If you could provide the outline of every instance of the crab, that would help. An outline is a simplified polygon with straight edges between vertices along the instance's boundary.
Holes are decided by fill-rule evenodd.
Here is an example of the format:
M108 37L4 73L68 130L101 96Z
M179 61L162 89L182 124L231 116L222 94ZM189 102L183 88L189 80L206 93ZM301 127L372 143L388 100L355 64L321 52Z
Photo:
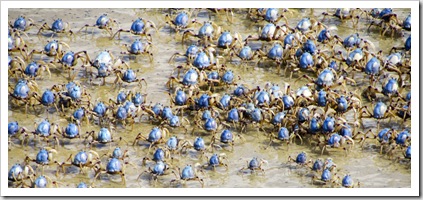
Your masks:
M283 26L284 29L283 30L280 26L276 26L276 25L272 23L269 23L262 27L264 28L259 28L258 35L254 36L249 34L245 40L245 42L254 41L271 41L275 40L279 37L280 33L278 32L287 32L284 30L286 27L287 26Z
M63 138L68 138L69 140L77 138L81 139L80 130L81 129L79 124L69 123L66 127L60 128L58 124L54 124L56 125L56 129L59 134L63 136Z
M133 70L129 68L129 66L128 65L126 70L116 69L114 69L114 73L116 74L116 78L114 82L117 86L118 85L122 86L122 83L125 82L129 84L132 83L138 83L141 89L142 87L142 82L144 82L147 87L147 83L144 78L138 79L135 72L137 72L140 70Z
M16 61L19 62L19 68L12 69L8 70L13 74L17 74L18 71L24 78L31 79L35 80L36 77L40 77L42 76L41 72L45 70L48 74L50 79L51 77L51 73L49 67L50 66L56 67L50 63L47 63L42 60L34 61L31 62L27 64L23 59L19 57L15 57ZM27 66L24 68L22 67Z
M353 188L357 187L356 188L360 187L360 182L354 183L354 181L352 179L350 174L347 174L343 177L341 185L346 188Z
M17 187L22 186L24 185L26 180L30 178L28 177L35 176L35 172L32 167L28 164L20 165L22 164L15 163L10 169L8 173L8 181L9 181L14 185Z
M131 125L131 130L133 130L133 128L135 121L136 116L137 118L137 114L136 112L132 112L131 108L129 106L128 108L122 105L120 106L119 106L114 110L113 111L113 117L111 118L111 122L115 124L116 124L119 122L121 122L124 127L125 127L127 123L130 125ZM129 103L128 105L130 106ZM130 103L132 103L131 101Z
M25 60L28 56L27 49L27 44L26 46L24 39L19 35L21 34L14 34L12 35L9 30L8 37L8 53L10 54L13 52L19 52Z
M81 182L75 187L78 188L94 188L93 184L89 184L88 186L85 182Z
M59 101L58 105L62 110L64 112L66 106L66 108L71 107L75 107L75 108L81 105L88 105L90 104L91 96L79 83L74 81L71 81L66 84L62 84L54 85L51 90L53 91L57 91L57 93L59 97Z
M397 18L397 14L393 12L391 8L386 8L381 11L380 11L379 15L376 15L377 20L373 20L370 24L367 30L370 31L371 26L375 25L381 28L381 34L383 35L385 34L387 30L391 29L392 35L390 36L393 36L398 29L397 28L397 27L401 28L402 25ZM379 21L379 22L377 21L378 19Z
M186 57L187 62L193 62L196 57L198 52L199 54L200 50L198 46L194 44L193 44L189 46L188 45L186 52L183 54L182 54L178 52L172 55L169 60L168 62L170 63L174 63L176 58L181 57Z
M224 129L221 134L220 137L220 142L225 145L226 144L231 146L231 151L235 150L234 149L233 146L235 143L235 138L231 131L228 129ZM216 139L215 135L213 135L211 141L212 141L210 145L215 147L222 148L222 145L220 145L216 144ZM244 141L245 143L245 138L243 137L239 134L237 134L238 138Z
M300 140L302 145L303 142L302 137L297 133L299 132L292 132L291 135L286 127L281 127L278 132L277 136L273 135L273 133L272 133L269 135L270 141L268 145L269 146L274 142L274 138L275 139L283 141L286 141L286 144L292 143L292 139L295 139L293 138L298 137Z
M215 171L216 167L223 166L228 170L228 166L227 164L222 162L224 160L226 160L226 154L222 153L223 154L213 154L209 159L206 155L208 162L201 167L205 168L209 168L211 167L213 171L214 169Z
M166 84L167 87L170 88L174 88L174 84L175 82L180 84L185 88L194 88L192 89L198 88L202 84L206 82L204 81L207 76L208 75L204 72L206 71L201 71L198 69L194 67L190 69L184 74L184 75L182 79L178 80L179 78L172 76L171 76Z
M42 174L44 174L44 169L45 165L48 165L53 164L53 153L57 154L57 152L55 149L48 147L44 147L40 149L40 150L37 154L35 159L32 159L28 156L26 156L25 160L27 163L32 162L34 162L42 166Z
M189 21L192 14L192 12L188 12L188 11L183 10L179 12L178 13L172 20L172 18L173 16L166 14L165 18L166 24L172 28L177 34L181 31L183 31L199 23L194 19L190 21Z
M220 35L218 38L216 47L225 49L223 53L223 55L227 55L229 50L237 46L237 44L241 46L242 46L241 40L242 42L242 36L237 32L236 31L233 35L229 30L224 30Z
M221 69L223 70L219 70L219 72L213 73L214 72L208 74L206 81L210 82L209 86L208 91L213 90L211 89L215 90L215 88L220 86L224 86L227 88L231 85L237 85L237 83L235 81L236 77L233 72L232 70L226 69ZM239 75L236 79L241 80L241 78ZM217 77L213 76L215 75L219 75Z
M31 182L28 186L25 182L24 185L24 187L39 188L47 188L49 185L50 183L50 187L52 185L56 186L57 189L58 185L58 182L56 181L52 181L52 180L49 176L45 175L39 175L34 181L31 176L30 178L30 182Z
M362 118L375 118L377 121L377 130L379 130L380 122L380 120L388 118L396 117L396 116L392 111L392 110L391 106L388 107L384 102L380 101L374 105L373 112L367 107L369 106L364 106L360 111L360 113L359 118L362 124Z
M316 183L325 185L328 184L334 184L337 180L336 175L335 173L332 177L331 171L328 169L324 169L322 172L321 176L319 179L317 176L313 176L312 181L313 184L317 184Z
M97 23L93 25L85 24L78 32L78 33L83 29L85 28L85 32L87 32L88 27L96 28L94 27L96 27L102 30L105 30L112 38L113 33L113 29L112 27L117 24L117 21L107 16L107 14L103 14L99 16L96 22ZM94 33L93 30L92 33Z
M19 126L18 122L16 121L12 122L9 122L8 125L8 136L9 142L8 140L9 147L10 149L11 145L15 145L14 144L11 140L12 137L17 138L21 137L22 134L28 131L27 130L25 127L23 127Z
M129 68L128 64L120 59L121 58L115 58L108 50L104 50L98 54L94 60L91 60L87 53L87 55L89 64L85 64L80 67L93 67L97 69L98 71L96 78L103 78L103 86L105 83L105 78L111 74L115 69L119 69L122 65L127 65L125 66Z
M179 167L175 169L177 170L177 172L173 171L172 172L175 176L176 178L171 180L170 184L171 183L172 184L175 182L180 182L193 181L197 181L202 185L200 186L204 187L204 183L203 179L199 178L197 174L196 169L195 171L191 165L186 165L184 169L181 171Z
M265 170L262 167L262 166L264 163L268 164L268 162L266 160L262 159L258 159L257 157L253 157L250 161L246 161L247 163L247 167L244 167L239 170L240 173L244 173L245 170L249 170L251 173L251 174L255 172L256 173L257 171L261 171L263 175L265 174Z
M143 172L138 176L137 180L139 180L144 173L148 173L151 175L150 182L152 178L156 184L158 176L162 176L168 174L170 168L169 165L161 161L158 161L154 166L152 170L151 167L147 168L149 169Z
M34 54L40 54L49 56L54 58L53 62L62 58L64 54L62 53L65 51L62 51L63 47L64 46L65 46L69 49L70 49L69 45L67 43L56 40L51 40L53 41L47 41L49 42L45 45L44 50L38 51L40 50L35 50L31 51L27 57L27 61L28 60L32 59Z
M95 170L94 167L101 162L99 156L97 152L93 150L85 151L86 150L81 150L74 156L71 154L64 162L60 163L56 161L55 162L58 166L57 175L56 173L57 176L59 172L59 168L61 168L63 173L65 173L65 167L71 166L75 166L79 168L79 173L83 173L83 174L87 173L83 170L86 168L90 168Z
M110 158L114 158L121 159L123 161L124 159L129 157L128 152L128 150L127 149L123 151L122 148L118 147L117 147L111 152L113 153L109 153L103 154L102 158L104 156L106 156Z
M249 42L245 42L240 48L233 47L231 50L230 55L230 60L234 60L233 59L234 56L238 57L241 61L241 65L245 64L248 61L252 61L256 58L257 58L259 54L258 54L257 50L253 51L251 47L247 45L248 43ZM256 61L255 63L257 63Z
M29 30L33 27L37 27L38 25L34 23L33 19L25 17L26 16L20 16L12 23L13 22L9 21L9 27L13 29L15 29L22 32L25 32Z
M108 162L105 169L100 166L96 165L96 172L94 177L93 182L102 174L108 174L112 175L119 174L121 177L121 182L124 186L126 184L126 180L124 171L126 162L122 161L119 159L115 158L111 158Z
M40 34L46 31L51 31L54 33L65 33L67 32L70 36L75 34L70 29L69 23L67 22L63 22L62 19L57 19L52 23L51 27L46 23L43 24L40 28L37 34L39 35ZM53 33L52 36L54 35Z
M105 144L109 143L111 147L111 143L115 141L113 138L112 134L109 130L109 129L102 127L104 128L101 128L97 135L93 135L95 134L95 131L87 132L86 134L88 135L85 137L85 141L86 140L91 137L92 139L88 144L91 146L99 143L101 144ZM123 140L126 141L121 137L119 137L119 141Z
M186 140L187 141L183 142L181 146L182 146L181 151L182 153L187 152L188 147L189 148L192 148L198 152L202 153L200 154L202 155L211 147L209 146L206 147L204 140L202 137L196 137L193 145L190 141Z
M396 52L398 50L402 50L408 52L408 53L411 52L411 33L407 38L404 44L404 46L400 47L392 47L389 53L390 55L393 51Z
M284 19L286 24L288 24L288 21L284 14L280 14L279 16L279 9L277 8L251 9L251 7L248 11L248 15L250 19L256 22L261 21L259 20L264 20L268 22L276 24L276 23L282 19ZM283 12L291 12L287 9L283 9Z
M69 51L65 53L64 53L62 57L57 62L61 64L68 72L68 78L72 80L74 80L74 79L77 74L75 73L72 77L71 72L72 71L76 70L73 68L78 64L78 60L80 60L84 62L86 65L88 61L89 61L87 52L86 51L72 52L74 51ZM50 62L53 63L54 63L54 61Z
M48 120L46 119L45 119L38 124L35 121L34 123L34 127L35 129L32 133L34 137L34 143L37 136L39 142L41 137L42 138L49 144L50 141L49 141L51 137L52 137L55 143L55 147L60 144L57 135L56 130L53 130L52 126ZM29 141L27 133L25 135L25 139L21 141L23 145L26 139L27 141L27 146L29 142Z
M144 137L146 136L140 135L142 134L141 132L137 135L135 139L134 138L133 146L139 142L139 140L142 140L150 143L148 150L149 148L149 152L152 146L153 146L164 142L166 137L169 133L168 129L163 127L154 127L150 132L148 138Z
M151 48L152 48L152 44L151 42L143 43L140 39L136 39L130 46L128 44L124 44L123 46L127 52L121 52L121 54L136 55L147 55L151 63L153 59L153 54Z
M180 118L176 115L171 114L173 115L168 118L164 119L161 124L163 127L163 125L167 125L171 127L172 128L182 127L184 129L184 133L187 133L188 131L187 127L185 126L190 124L190 121L186 118L182 116L181 117L181 121Z
M113 39L114 39L117 34L120 39L120 33L122 32L126 32L143 37L145 37L150 43L152 40L152 38L150 33L147 33L152 29L150 28L154 28L158 34L158 31L155 24L152 21L141 18L136 18L138 19L134 20L129 30L120 29L110 38Z
M100 124L101 125L106 119L110 109L110 106L101 101L97 101L97 102L92 109L88 110L87 109L87 113L98 118L98 124Z
M315 80L307 75L305 75L301 76L297 81L300 79L305 78L311 81L311 82L307 84L308 86L312 85L316 85L316 89L327 88L329 88L337 85L341 85L341 84L345 87L346 82L348 81L354 83L356 86L356 81L352 79L345 76L338 76L335 70L331 68L326 68L320 72L320 73Z
M161 162L163 162L167 161L165 160L170 158L170 150L167 149L157 148L153 154L153 158L145 157L142 159L142 165L146 165L147 161L154 161L156 163ZM173 159L172 157L171 159Z
M344 148L346 155L354 146L354 140L348 136L342 136L336 133L332 133L334 134L330 135L328 140L326 141L322 141L316 146L319 146L321 149L321 154L322 156L325 150L327 151L329 147L330 148L336 148L343 147L343 150ZM350 147L348 148L347 148L344 146L349 144L352 144L348 146Z
M357 9L349 8L337 8L334 13L323 12L322 15L324 15L323 19L321 20L324 21L327 15L328 16L333 16L338 18L342 21L351 19L353 21L353 25L354 27L358 24L360 15L355 14L356 11L361 11L360 9L356 8ZM355 21L354 23L354 19L357 19L356 23Z
M294 162L298 165L301 166L309 166L307 165L311 164L311 160L308 160L307 162L307 153L303 151L304 152L300 152L297 156L296 159L293 159L290 155L288 158L288 162Z
M38 86L36 82L31 80L20 79L17 83L13 89L9 84L9 94L12 98L12 102L18 105L22 103L26 104L25 105L25 112L26 114L28 110L28 106L32 106L34 109L34 106L37 101L36 96L38 96L38 90L39 92Z
M276 73L280 73L281 64L282 64L284 57L283 49L282 44L281 42L274 42L270 50L266 53L259 49L260 50L257 50L259 56L258 56L260 59L257 64L259 64L264 60L269 59L275 62L278 67L278 72Z
M194 31L195 30L189 29L185 31L184 32L182 38L182 44L184 44L184 41L189 37L195 37L201 39L202 43L206 44L206 45L210 43L208 42L212 42L217 39L221 32L221 27L216 24L213 22L209 21L205 21L203 24L203 26L199 29L198 34L195 34Z
M397 97L402 98L401 94L402 92L403 87L399 87L399 82L401 83L402 81L400 76L399 79L401 80L396 80L398 79L391 76L388 76L385 80L383 84L381 89L378 88L374 86L368 86L367 97L371 100L373 100L373 97L375 97L377 93L380 93L386 96L390 99L391 105L392 103L393 97L399 96Z

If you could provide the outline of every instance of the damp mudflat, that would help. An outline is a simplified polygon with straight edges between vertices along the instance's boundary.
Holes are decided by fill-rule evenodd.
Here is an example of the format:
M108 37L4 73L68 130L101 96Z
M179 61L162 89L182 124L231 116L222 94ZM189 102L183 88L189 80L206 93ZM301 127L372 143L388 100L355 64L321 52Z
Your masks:
M378 152L379 143L373 139L368 139L363 147L356 145L348 155L341 149L331 148L322 155L307 143L301 144L298 139L290 145L279 142L267 148L269 137L250 124L245 133L241 133L246 141L236 140L233 151L228 148L221 150L215 149L215 153L226 153L228 170L223 167L217 167L216 171L208 170L198 174L204 181L204 187L263 188L299 188L332 187L328 185L312 184L312 171L288 161L289 155L295 158L298 153L305 151L309 159L332 158L337 165L337 175L342 178L345 174L350 174L355 182L359 181L363 188L398 188L411 187L411 167L407 164L397 162ZM47 42L56 39L67 43L71 48L64 47L65 51L87 51L92 59L101 51L107 50L129 64L132 69L138 70L137 77L145 79L148 85L140 88L135 84L124 84L121 88L114 83L115 75L106 78L106 85L101 85L101 78L90 81L80 63L75 67L76 79L91 96L91 102L115 100L119 90L130 90L147 94L147 104L159 103L170 106L168 92L172 92L165 85L176 66L183 63L183 59L177 59L177 64L169 64L168 59L176 52L184 53L187 46L181 43L182 34L177 34L165 24L165 16L169 11L164 9L74 9L9 9L9 21L14 21L18 16L22 15L32 19L34 23L41 25L45 22L50 25L55 19L60 18L69 23L72 31L76 32L86 24L93 25L101 14L106 13L118 22L117 26L123 29L129 29L133 20L139 17L153 21L159 29L158 33L151 31L152 41L153 61L149 62L146 56L130 56L121 54L125 49L123 44L130 44L138 37L123 32L120 39L111 40L105 31L95 28L81 31L74 37L51 35L49 31L37 36L38 28L33 28L28 31L28 37L23 36L29 50L35 49L42 50ZM149 181L150 177L147 172L137 180L140 174L155 164L149 161L146 166L141 165L143 157L152 157L153 148L148 155L148 143L141 141L132 147L132 143L139 132L146 137L151 129L158 125L150 123L144 116L142 123L137 119L133 129L117 123L112 136L117 140L121 137L128 141L116 141L109 145L96 145L91 148L101 155L109 154L118 146L128 151L127 165L125 169L126 185L122 185L120 175L102 175L94 181L94 170L86 170L87 174L80 173L77 167L67 167L66 172L56 176L57 164L46 166L44 173L53 180L58 182L60 187L74 187L81 182L91 183L95 187L200 187L199 181L191 181L184 184L169 184L175 178L173 174L159 176L156 184ZM288 82L294 90L307 83L305 79L295 82L298 76L295 72L292 79L281 71L280 75L270 61L255 67L253 63L241 67L239 62L227 61L226 66L242 79L236 82L247 84L252 88L256 86L264 87L267 82L278 84L283 87ZM368 22L362 17L357 28L353 29L351 21L342 22L335 17L329 17L323 22L329 26L337 26L336 33L342 38L357 32L364 38L373 42L376 48L382 50L386 56L393 46L402 46L409 32L402 37L381 36L378 28L367 33ZM65 128L73 111L69 108L64 117L52 108L47 112L45 106L37 105L35 113L31 107L26 115L23 106L14 106L9 95L8 122L18 121L20 126L26 127L30 131L35 131L34 122L39 123L45 118ZM263 26L265 22L253 23L245 16L246 10L234 9L234 23L229 23L224 15L218 16L203 10L197 11L197 21L202 22L210 19L223 28L232 32L239 32L245 39L249 34L258 34L258 27ZM46 146L45 142L33 143L33 135L29 134L30 141L28 146L21 146L19 139L12 138L13 145L9 145L8 160L9 169L16 163L22 163L26 156L34 158L41 147ZM59 137L61 143L53 160L64 162L70 155L74 155L81 150L89 150L87 143L78 139L70 140ZM212 156L210 151L203 156L191 148L185 155L172 154L174 159L168 162L174 167L184 168L187 164L193 165L207 163L205 156ZM57 84L64 84L68 83L67 74L60 68L50 68L52 75L50 79L46 73L36 79L41 92ZM321 20L326 9L294 9L292 14L286 14L290 25L295 26L303 17L312 17ZM206 144L210 144L211 134L198 129L191 135L195 123L191 123L186 134L182 128L169 128L170 134L187 140L192 143L197 136L201 136L206 140ZM254 157L263 159L268 162L262 166L265 171L264 176L260 173L238 172ZM404 123L399 118L381 121L380 128L391 127L399 130L412 125L409 119ZM349 91L360 90L368 85L367 77L359 73L355 78L358 86L348 86ZM89 124L82 122L80 131L84 137L87 132L101 130L95 119ZM376 130L377 122L373 119L364 119L364 128L358 128L364 132L370 129ZM394 9L400 20L410 13L410 9ZM256 49L264 46L272 46L270 42L251 42ZM228 89L218 90L220 94L232 92L235 87L231 85ZM107 156L102 156L100 165L104 168L108 160ZM349 111L343 116L352 121L353 112ZM35 55L34 59L52 60L46 56ZM39 175L42 171L36 164L31 163ZM15 85L17 81L10 76L8 84ZM371 102L363 98L363 105L373 106ZM198 39L189 38L187 45ZM235 134L239 133L239 129L232 129ZM400 152L394 156L404 156Z

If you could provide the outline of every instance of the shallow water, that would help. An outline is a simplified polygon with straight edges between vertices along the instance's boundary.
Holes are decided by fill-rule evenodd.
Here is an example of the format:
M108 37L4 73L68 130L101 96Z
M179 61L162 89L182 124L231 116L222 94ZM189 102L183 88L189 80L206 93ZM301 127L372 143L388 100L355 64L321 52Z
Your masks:
M269 140L262 132L258 133L256 128L248 126L247 132L242 134L247 141L236 141L233 152L226 150L214 151L227 154L229 170L219 167L215 171L205 170L205 175L198 173L205 181L205 187L330 187L312 184L309 170L287 163L289 155L295 157L300 151L305 151L310 159L331 157L337 165L338 175L351 174L355 181L360 181L361 187L394 188L411 186L411 170L408 165L395 162L378 153L377 141L368 139L363 150L357 144L347 157L341 149L329 149L329 153L320 155L320 151L315 151L307 144L299 144L299 140L294 144L286 145L279 142L269 148L265 149ZM20 14L33 19L36 24L51 23L59 17L68 23L74 32L87 23L92 24L103 13L118 21L118 27L125 29L129 28L134 18L141 17L152 21L159 27L164 27L157 33L152 32L154 61L150 64L145 56L134 57L120 54L124 49L122 45L131 43L137 37L126 33L121 33L121 40L109 40L105 31L94 29L92 35L90 29L77 34L75 38L54 35L52 39L48 32L40 36L36 36L36 27L28 31L29 38L24 37L29 49L43 49L48 40L57 39L67 43L72 51L76 52L86 50L92 59L102 50L108 50L114 55L129 63L132 69L141 70L136 74L147 81L148 85L140 90L135 85L124 85L123 89L147 93L147 102L170 104L165 84L175 67L167 62L171 55L177 52L185 52L186 46L181 44L181 34L177 35L165 25L164 16L168 11L148 9L9 9L9 21L14 21ZM103 176L95 181L94 187L200 187L199 183L194 181L183 184L170 185L170 181L175 177L171 174L159 177L156 185L149 183L150 175L144 175L137 181L137 176L148 168L142 165L142 158L147 157L148 147L147 142L139 142L136 146L127 145L123 140L110 145L99 145L92 148L101 155L109 153L117 146L127 149L131 165L126 165L126 186L121 185L119 175ZM266 81L282 85L287 81L293 89L299 88L306 81L293 82L297 75L290 81L289 76L277 74L274 64L267 63L258 67L251 65L240 67L238 62L228 62L227 66L242 78L237 83L244 83L252 87L259 85L263 88ZM323 23L337 26L337 34L342 38L359 31L361 37L369 40L387 56L392 46L402 46L409 33L407 31L404 37L381 37L378 31L365 32L368 22L362 18L358 30L352 29L351 21L342 22L338 19L329 16ZM30 108L28 116L22 107L16 107L9 101L8 114L9 122L16 121L30 131L34 131L34 122L38 123L45 117L65 128L69 120L60 116L57 112L47 113L44 107L36 106L36 113ZM100 87L101 79L94 79L92 85L86 77L80 62L75 69L78 73L76 80L80 82L91 96L91 101L100 100L107 102L110 98L115 99L120 89L113 84L114 75L106 79L106 85ZM258 32L258 27L266 23L253 23L247 19L243 10L236 10L233 24L228 24L225 17L212 15L211 19L225 30L238 31L244 38ZM56 165L45 167L45 174L60 183L60 187L75 187L80 181L91 182L94 176L93 170L81 175L76 167L69 167L64 176L63 172L56 178ZM34 145L30 133L30 145L21 147L18 139L11 139L16 144L10 147L9 156L9 168L16 163L22 163L26 156L34 158L44 143ZM141 132L145 137L155 125L144 121L134 125L134 130L118 125L113 133L115 139L121 137L132 143L137 134ZM78 151L86 148L86 144L75 140L63 139L54 160L64 162L71 154L75 155ZM64 84L68 82L67 75L59 69L50 68L53 77L44 76L36 80L41 92L55 84ZM176 155L171 165L182 168L188 164L205 164L207 160L191 149L188 154L183 156ZM253 157L264 158L268 163L263 165L266 175L237 172ZM170 129L171 134L192 142L200 133L205 139L209 145L211 135L197 130L194 135L184 134L182 128ZM294 14L287 14L291 26L295 25L302 17L311 17L310 10L294 10ZM395 118L389 123L387 119L382 121L381 128L390 127L398 129L403 125L401 120ZM92 121L89 126L83 121L80 133L99 131L100 127ZM369 83L358 73L355 79L359 87L349 86L349 90L360 89L360 85ZM376 128L376 121L368 119L364 121L364 131ZM209 13L203 10L198 13L198 21L202 22L209 19ZM322 19L321 13L327 9L314 9L313 15L318 21ZM404 19L410 10L395 10L400 19ZM272 43L264 42L253 42L253 47L258 48L263 45L270 47ZM346 119L351 119L353 114L351 110L346 115ZM107 163L107 157L102 157L102 167ZM363 105L372 105L368 100L363 99ZM411 121L407 120L405 126L411 127ZM15 85L15 79L9 79L9 83ZM42 59L48 61L51 59L43 55ZM213 155L207 151L206 156ZM188 129L190 133L193 124ZM232 86L228 92L234 90ZM153 163L146 164L152 167ZM72 110L66 114L71 115ZM35 56L36 60L41 56ZM152 156L151 151L148 157Z

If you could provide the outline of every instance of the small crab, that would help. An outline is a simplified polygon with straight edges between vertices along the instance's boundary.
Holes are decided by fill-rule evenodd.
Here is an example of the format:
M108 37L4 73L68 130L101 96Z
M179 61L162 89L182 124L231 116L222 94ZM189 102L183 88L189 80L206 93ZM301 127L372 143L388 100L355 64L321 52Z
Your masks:
M110 38L113 34L112 29L113 26L117 24L116 20L113 19L107 16L107 14L103 14L99 16L96 22L97 23L93 25L85 24L78 32L85 28L85 32L87 32L88 27L96 28L94 27L96 27L102 30L105 30L110 36ZM92 33L94 33L93 30Z
M360 182L354 183L353 179L352 179L350 174L346 174L342 180L342 186L346 188L349 188L360 187Z
M48 147L43 147L45 148L41 148L39 152L37 154L35 159L32 159L28 156L27 155L25 159L27 163L31 161L37 163L37 164L42 166L42 174L44 174L44 166L47 165L53 164L53 153L57 154L57 152L55 149Z
M188 47L185 53L183 54L182 54L178 52L172 55L169 60L169 63L174 63L174 60L179 57L186 57L187 61L188 62L192 62L196 57L200 50L198 46L194 44L189 46Z
M116 78L114 82L114 84L119 85L121 86L123 82L125 82L129 84L132 83L138 83L138 84L142 89L142 82L144 82L147 87L147 83L144 78L138 79L135 72L139 71L137 70L133 70L129 68L129 66L128 65L126 70L116 69L114 71L115 75L116 73Z
M88 135L85 137L85 141L86 140L91 137L92 139L88 144L91 146L99 143L101 144L105 144L109 143L111 146L111 142L112 142L116 141L114 140L112 134L109 130L108 128L102 127L99 132L95 136L95 131L87 132L86 134ZM119 141L123 140L122 136L121 138L120 136Z
M24 40L20 35L21 34L14 34L12 35L9 31L8 38L8 51L10 55L13 52L20 52L24 59L27 59L28 55L26 47L27 47Z
M167 25L174 29L177 34L181 31L182 31L195 25L199 23L194 19L190 21L189 21L192 14L192 12L187 12L189 11L181 10L172 20L172 16L171 16L168 14L166 14L165 19Z
M302 152L297 155L296 159L293 159L290 155L288 158L288 162L294 162L298 165L303 166L309 166L307 165L311 164L311 160L307 161L307 156L306 152Z
M40 175L34 180L32 180L32 177L30 177L31 183L28 185L24 183L25 188L26 187L37 188L47 188L49 185L49 183L56 186L57 189L58 185L58 182L56 181L52 181L52 179L48 176L44 175Z
M321 176L319 179L317 176L313 176L312 181L313 184L317 183L320 184L324 185L329 184L333 184L335 183L337 179L335 178L336 174L332 175L331 171L328 169L324 169L322 172Z
M358 24L359 20L359 15L355 15L356 10L357 11L360 11L360 9L346 8L337 8L334 13L323 12L322 15L324 15L324 17L322 21L327 17L325 16L333 16L338 18L342 21L346 20L350 20L350 18L353 22L353 26L355 26ZM354 19L357 19L356 23L355 21L354 23Z
M25 17L26 16L20 16L12 23L13 22L9 21L9 26L10 28L18 30L24 32L30 30L33 26L37 27L38 25L34 23L33 19Z
M80 130L80 125L74 124L75 123L70 123L64 128L60 128L59 125L56 124L56 128L57 132L63 136L63 138L68 138L69 140L77 138L81 139Z
M203 179L199 178L196 172L191 165L188 165L181 171L179 167L177 168L177 172L173 171L171 172L175 175L176 179L171 180L171 182L169 183L173 184L174 182L178 182L195 181L199 181L202 187L204 187L204 183Z
M157 148L153 154L153 158L145 157L142 159L142 165L146 165L147 161L154 161L156 163L161 162L165 162L165 160L170 158L170 150L167 149Z
M272 23L268 23L268 24L263 27L264 28L259 28L259 34L255 36L249 34L245 40L246 42L253 41L259 41L257 40L264 41L271 41L275 40L279 37L280 31L284 31L280 26L276 26L276 25Z
M30 176L35 176L35 173L32 167L28 164L24 164L24 166L21 166L23 165L16 163L18 164L14 164L10 169L8 173L8 181L12 182L17 187L25 184L24 181L28 179L29 179Z
M9 95L13 98L12 102L18 105L22 103L26 104L25 105L25 112L26 114L28 110L28 106L34 106L37 101L35 97L38 95L38 90L39 92L38 86L36 82L31 80L19 79L14 88L13 87L9 85Z
M262 167L262 166L264 163L268 164L268 162L266 160L262 159L258 159L257 157L253 157L250 161L246 161L247 163L247 167L244 167L239 170L239 172L243 173L246 170L250 170L251 173L253 173L257 171L261 171L264 176L265 172L265 171Z
M120 33L122 32L126 32L143 37L146 37L148 41L150 41L151 43L152 39L151 34L147 32L153 28L158 32L158 31L155 25L152 21L141 18L136 18L138 19L134 20L129 30L120 29L110 38L113 39L117 34L120 39Z
M40 34L46 31L51 31L54 33L64 33L68 32L69 35L74 35L74 34L70 28L69 23L67 22L63 22L62 19L57 19L52 23L51 27L46 23L43 24L39 30L37 34L39 35ZM52 37L54 35L53 33Z
M115 59L115 57L107 50L103 50L105 51L100 52L92 62L88 55L89 64L85 64L80 67L92 67L96 68L98 72L97 73L96 78L103 78L103 86L105 83L105 78L109 76L115 69L119 69L120 67L124 65L129 68L128 64L120 59L120 58ZM91 83L92 79L90 79ZM90 73L92 74L91 70Z
M150 143L149 148L148 148L150 152L151 147L157 144L166 142L165 141L166 135L170 134L169 133L168 129L167 129L163 127L159 128L160 127L154 127L150 132L148 137L143 136L141 132L137 135L133 143L133 145L137 144L139 141L140 140L146 141Z
M152 178L156 184L157 180L158 175L159 176L162 176L168 174L170 168L169 165L161 161L158 161L154 166L153 168L149 167L148 170L147 170L143 172L138 176L137 180L139 180L144 173L148 173L151 175L150 182Z
M381 101L380 101L376 103L373 109L373 113L368 107L369 106L364 106L360 111L359 119L362 121L363 118L373 118L377 119L377 125L379 131L379 128L380 120L383 119L395 117L397 116L392 112L390 105L389 107L384 103Z
M53 62L57 60L60 60L63 56L64 51L62 51L63 47L64 46L65 46L69 49L70 49L69 45L66 43L61 41L55 40L51 40L53 41L48 41L43 50L39 51L40 50L35 50L31 51L27 57L27 61L28 60L32 59L34 53L35 54L39 54L46 55L50 57L54 57L54 58Z
M292 138L293 140L296 136L297 137L300 139L302 145L303 142L302 137L297 133L299 132L292 132L291 135L286 127L281 127L278 132L277 136L273 135L273 133L271 133L269 137L270 137L270 141L268 145L269 146L274 142L274 138L275 139L282 141L286 141L287 145L290 143L292 143Z
M174 86L175 81L177 83L182 84L183 87L188 87L199 88L199 85L205 82L206 81L204 81L207 76L208 75L204 72L206 71L201 71L198 69L194 67L193 67L186 72L181 80L178 80L178 78L173 76L171 76L166 84L167 87L171 88L175 87Z
M188 147L189 148L192 148L197 151L202 153L201 155L205 153L209 148L211 146L208 146L206 147L204 140L202 137L196 137L193 144L189 141L187 140L184 142L182 144L181 152L187 152Z
M152 44L151 42L143 43L140 39L136 39L130 46L128 44L124 44L125 50L127 50L127 52L121 52L121 54L136 55L147 55L150 61L150 63L153 59L153 53L151 52Z
M75 73L72 77L70 72L75 70L74 67L78 64L78 60L80 60L84 62L85 64L89 61L88 56L86 51L72 52L74 51L69 51L65 53L64 53L62 57L57 62L61 64L68 72L68 78L72 80L74 79L77 74ZM53 61L50 63L54 63L54 61Z
M329 138L327 141L323 141L317 145L321 148L321 152L322 156L325 150L327 151L328 148L338 148L343 146L347 144L351 144L349 147L349 149L345 147L343 147L346 153L351 150L354 146L354 140L353 140L348 136L342 136L337 133L333 133Z
M248 14L249 18L254 21L257 22L260 20L264 20L268 22L276 24L276 23L282 19L284 19L286 24L288 24L288 21L284 14L280 14L279 16L279 9L277 8L265 8L263 9L249 9ZM283 9L283 12L291 12L287 9Z
M111 175L118 174L120 175L122 180L121 181L124 186L126 184L126 180L124 170L126 162L122 161L119 159L115 158L111 158L108 162L105 169L96 165L95 167L97 168L96 171L93 182L94 181L102 174L109 174Z
M37 136L39 141L41 137L42 139L43 137L44 141L47 141L47 144L49 144L49 140L52 136L53 137L55 144L55 146L60 144L55 130L54 131L50 123L47 119L46 119L37 124L38 123L34 122L35 131L31 132L34 136L34 143ZM29 141L29 139L27 142L28 145ZM24 140L21 142L24 143ZM25 137L27 137L26 135Z
M226 154L223 153L219 155L217 154L213 154L209 159L206 155L206 157L208 161L207 163L203 165L203 168L210 168L210 167L214 170L217 168L215 167L224 166L228 171L228 166L227 164L222 162L222 160L226 160Z
M20 64L19 68L15 68L8 71L14 74L18 72L24 77L28 79L33 79L34 81L36 77L41 77L41 72L45 70L48 74L50 79L51 77L51 73L49 67L50 66L56 67L55 66L49 63L47 63L42 60L34 61L30 62L27 64L24 60L19 57L15 57L16 61L20 63ZM25 68L23 67L26 66Z
M224 144L227 144L231 146L231 151L235 150L234 149L233 146L235 143L235 138L233 133L228 129L224 129L221 134L220 137L220 142ZM220 145L216 144L216 138L213 134L212 139L211 146L213 146L217 147L222 148L222 145ZM243 137L239 134L235 135L242 140L245 141L245 138Z
M79 151L73 158L73 155L71 154L68 159L67 158L64 162L60 163L56 161L54 162L58 164L58 168L62 168L62 172L65 173L65 167L72 166L74 166L79 167L80 173L87 173L83 170L87 167L92 169L95 165L101 163L100 158L97 152L93 150L86 151L82 150L83 151ZM56 175L60 172L57 170Z
M194 31L195 30L189 29L185 31L184 32L182 38L182 44L184 44L184 42L187 38L191 36L192 37L200 38L203 43L207 44L210 42L212 42L217 39L221 32L221 27L216 24L213 22L209 21L205 21L203 24L203 26L199 29L198 34L195 34Z

